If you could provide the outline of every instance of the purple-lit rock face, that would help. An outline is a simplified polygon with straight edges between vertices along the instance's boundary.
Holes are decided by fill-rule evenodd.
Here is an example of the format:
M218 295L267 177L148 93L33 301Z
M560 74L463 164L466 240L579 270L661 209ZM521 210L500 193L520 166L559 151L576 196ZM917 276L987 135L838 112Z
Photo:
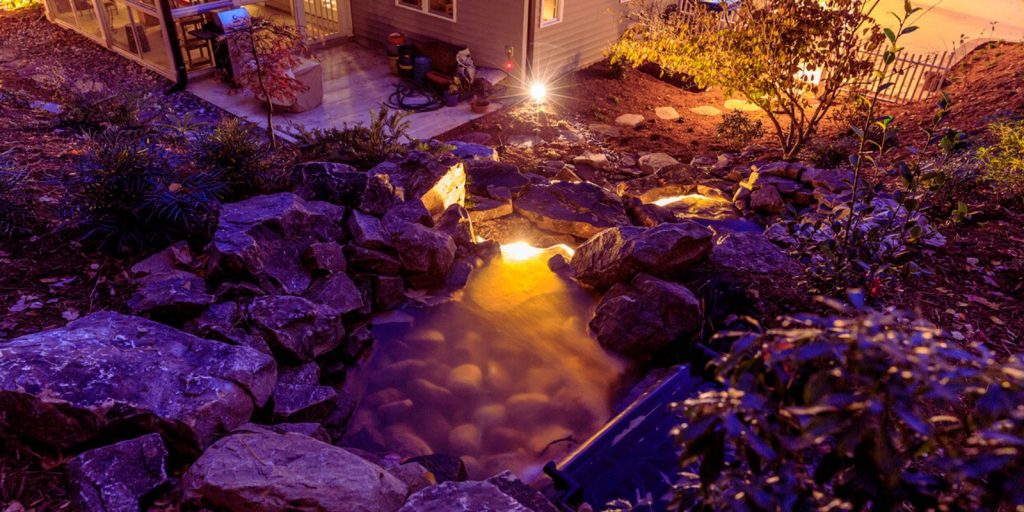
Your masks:
M614 284L625 281L641 271L662 277L672 277L700 260L710 251L712 244L712 234L710 230L694 222L685 221L680 223L663 224L653 228L644 228L627 226L614 228L603 231L580 246L570 262L576 278L585 285L597 288L606 288Z
M168 481L165 465L169 454L159 434L149 434L144 436L82 453L69 462L67 468L69 486L73 498L82 510L88 512L132 511L140 510L142 497Z
M213 444L192 466L181 480L185 501L231 512L274 512L286 510L303 510L329 512L393 512L401 507L407 493L407 486L382 468L345 450L301 434L278 432L251 424Z
M255 408L267 402L276 381L275 362L268 356L249 348L203 339L149 320L113 313L95 313L61 328L28 335L0 345L0 411L0 429L31 442L60 449L78 445L108 431L132 425L136 428L159 430L177 451L196 452L211 443L218 433L247 421Z
M637 359L648 359L680 337L697 331L701 324L701 310L700 303L690 290L683 285L666 281L644 274L639 274L628 284L618 283L608 291L597 308L589 327L603 347L617 354Z
M303 264L303 254L315 243L344 241L345 235L340 225L345 214L343 207L323 202L308 202L293 194L282 193L273 195L257 196L247 200L223 205L217 229L212 242L211 268L214 274L252 276L265 290L297 295L304 293L311 283L312 277Z
M609 193L600 187L591 183L554 182L548 185L534 185L524 195L513 201L515 211L542 229L554 232L572 235L578 238L589 238L607 228L631 223L619 198Z

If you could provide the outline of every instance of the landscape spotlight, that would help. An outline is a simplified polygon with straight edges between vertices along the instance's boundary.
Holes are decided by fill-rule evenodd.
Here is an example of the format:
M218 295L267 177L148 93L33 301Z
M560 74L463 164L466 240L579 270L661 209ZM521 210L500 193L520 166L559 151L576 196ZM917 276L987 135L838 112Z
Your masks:
M538 103L542 103L545 101L547 93L547 87L542 83L536 82L531 86L530 90L530 94L533 100Z

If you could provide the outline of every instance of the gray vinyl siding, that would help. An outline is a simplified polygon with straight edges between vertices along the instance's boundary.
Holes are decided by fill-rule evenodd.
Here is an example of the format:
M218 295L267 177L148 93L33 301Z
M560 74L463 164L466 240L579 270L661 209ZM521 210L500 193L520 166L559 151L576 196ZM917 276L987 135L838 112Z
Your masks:
M562 21L545 27L539 27L539 17L530 21L536 26L534 56L534 66L540 74L547 76L556 76L585 67L601 60L605 51L621 34L625 27L623 22L624 4L618 0L562 0L564 3Z
M500 69L506 61L505 46L514 47L516 63L522 62L525 39L525 21L526 0L456 0L456 22L435 17L397 6L394 0L351 0L351 7L354 35L376 41L383 41L387 34L398 31L417 41L431 39L469 46L476 64Z

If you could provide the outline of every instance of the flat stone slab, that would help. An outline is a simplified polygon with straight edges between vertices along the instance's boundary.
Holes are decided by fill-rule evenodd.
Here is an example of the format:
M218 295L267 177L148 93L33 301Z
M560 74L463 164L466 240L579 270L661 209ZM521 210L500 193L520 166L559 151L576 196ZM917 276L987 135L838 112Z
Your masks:
M674 107L668 106L670 107L659 107L655 109L655 113L658 118L663 120L670 121L676 121L681 117L678 111Z
M35 444L63 450L84 443L107 431L131 428L160 431L173 449L193 454L210 444L219 433L248 421L255 408L266 403L276 382L276 368L272 357L250 348L203 339L150 320L109 312L91 314L60 328L23 336L0 345L0 412L0 429Z
M694 113L699 115L712 117L715 116L721 116L723 113L719 108L708 105L690 108L690 111Z
M470 218L473 223L498 219L512 214L514 210L511 200L502 201L476 196L469 199L468 209Z
M615 120L615 124L619 126L631 128L635 128L644 122L645 118L639 114L624 114L619 116Z
M535 186L513 203L515 211L529 220L542 229L558 233L569 234L579 238L590 238L606 228L631 224L619 199L592 183L555 182L549 185Z

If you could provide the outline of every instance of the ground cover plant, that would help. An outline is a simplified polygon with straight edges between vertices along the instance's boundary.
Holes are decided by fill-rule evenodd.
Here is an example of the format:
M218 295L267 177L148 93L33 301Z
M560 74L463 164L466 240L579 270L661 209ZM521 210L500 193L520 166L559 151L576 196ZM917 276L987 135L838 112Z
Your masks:
M729 352L714 363L714 372L723 389L702 394L678 406L685 420L675 435L683 450L681 459L684 469L678 496L685 509L716 510L995 510L1024 504L1022 470L1024 438L1024 362L1017 356L999 358L983 345L963 346L926 321L893 308L871 309L860 292L853 292L850 303L828 302L833 314L790 317L781 327L736 337Z

